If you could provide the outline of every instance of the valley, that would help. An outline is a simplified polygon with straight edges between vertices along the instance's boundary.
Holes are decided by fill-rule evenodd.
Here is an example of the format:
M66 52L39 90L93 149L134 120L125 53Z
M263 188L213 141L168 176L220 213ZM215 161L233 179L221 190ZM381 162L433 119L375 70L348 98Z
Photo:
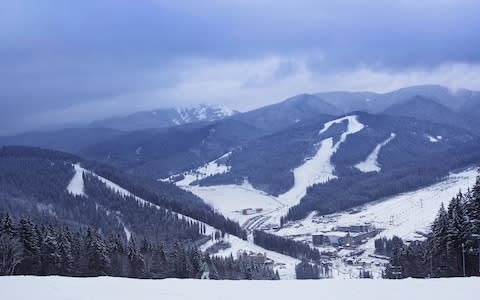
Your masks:
M8 170L21 184L3 179L8 192L5 206L15 217L28 210L38 221L55 217L60 224L76 224L75 227L98 226L105 233L120 233L127 242L138 236L145 238L175 240L177 228L185 245L195 247L213 258L245 260L274 271L280 279L295 279L298 275L298 267L310 255L307 263L318 266L321 278L330 277L337 278L384 277L390 258L376 251L377 238L387 242L396 236L409 245L426 239L441 204L446 206L459 190L465 191L475 183L477 172L475 168L480 162L480 137L469 128L451 126L451 119L442 124L441 119L449 108L441 107L440 101L422 98L402 98L393 92L381 99L390 99L388 114L379 113L372 106L377 100L368 102L368 108L343 114L341 102L336 110L332 99L337 99L338 94L328 94L325 101L318 95L302 94L273 105L241 114L224 108L204 107L198 109L142 112L109 122L128 125L131 117L139 127L132 131L127 128L113 127L99 131L93 126L81 129L26 134L0 139L0 144L19 143L29 145L4 147L4 158ZM26 165L32 160L37 172L44 173L56 168L58 173L39 178L33 189L38 195L47 193L45 182L48 178L54 192L45 199L37 196L21 204L15 202L15 195L31 194L21 173L30 174L28 170L12 168L14 164ZM179 113L183 124L162 128L139 128L147 124L169 119ZM45 137L60 149L74 149L75 155L28 147L45 145ZM422 107L439 109L438 119L424 118L416 112ZM258 231L267 234L262 247L256 239ZM362 106L363 93L348 98ZM81 137L78 146L69 133L78 133ZM410 110L402 103L415 103L415 109ZM64 206L72 200L73 214ZM154 218L155 214L161 214L160 220ZM95 137L89 145L89 136ZM251 276L245 270L242 276ZM18 212L10 209L17 206Z
M311 212L306 219L288 222L282 226L281 220L293 206L297 205L306 194L309 187L315 184L323 184L337 177L331 158L349 136L361 131L366 126L359 122L356 116L346 116L326 123L319 131L319 135L328 131L332 125L347 122L346 130L340 134L337 142L333 143L333 137L318 141L318 151L311 157L306 158L303 164L293 170L294 184L290 190L277 196L270 195L253 187L246 178L241 185L216 185L202 186L197 183L210 176L227 174L231 168L225 164L232 152L227 153L197 169L159 180L166 182L173 182L178 186L197 195L218 211L241 224L248 234L248 241L253 243L253 231L260 230L305 243L325 254L322 264L329 265L329 276L355 278L360 276L360 271L366 271L376 278L381 278L386 260L382 257L378 258L375 254L374 239L398 236L406 241L423 240L427 234L441 204L447 205L459 190L465 191L475 183L477 172L475 168L450 174L437 183L414 191L401 194L332 214L322 215L317 212ZM319 246L312 242L313 235L321 233L324 237L337 233L337 228L359 225L372 227L375 233L354 245L348 245L345 250L343 245L331 246ZM378 144L363 162L359 163L354 167L365 173L382 171L377 159L381 150L397 137L394 132L387 139ZM430 136L424 136L431 141Z

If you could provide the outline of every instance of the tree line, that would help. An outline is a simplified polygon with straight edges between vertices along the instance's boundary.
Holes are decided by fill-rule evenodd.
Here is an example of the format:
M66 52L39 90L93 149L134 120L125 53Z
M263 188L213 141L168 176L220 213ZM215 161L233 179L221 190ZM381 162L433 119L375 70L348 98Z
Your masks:
M441 205L437 216L431 227L431 231L425 241L418 241L396 245L392 251L391 266L385 274L389 277L395 277L391 272L392 268L400 268L403 277L440 277L463 276L473 276L478 274L479 270L480 216L480 174L474 186L465 193L460 193L451 200L447 208Z
M51 224L38 224L28 219L21 219L17 222L8 215L0 216L0 275L55 275L85 277L90 276L110 276L157 279L162 278L199 278L201 264L208 263L212 279L279 279L278 273L274 272L270 267L256 265L245 259L210 257L203 254L196 248L190 247L179 241L157 241L153 242L145 238L138 239L133 236L128 240L116 233L105 238L98 230L91 228L84 230L73 230L67 226L58 226Z
M265 231L255 230L253 233L254 243L266 249L270 250L286 255L300 259L305 259L314 261L318 261L320 258L320 252L316 249L311 248L310 246L304 243L285 238L264 232Z

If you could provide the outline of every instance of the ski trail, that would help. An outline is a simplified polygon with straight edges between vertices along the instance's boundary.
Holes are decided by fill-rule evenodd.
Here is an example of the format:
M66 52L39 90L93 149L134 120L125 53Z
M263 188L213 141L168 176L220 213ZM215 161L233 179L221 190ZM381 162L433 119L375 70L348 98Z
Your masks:
M370 172L380 172L381 168L378 162L378 156L380 152L380 150L396 137L396 133L391 133L390 137L381 143L377 145L371 153L367 156L366 160L355 165L355 168L359 169L360 171L365 173Z

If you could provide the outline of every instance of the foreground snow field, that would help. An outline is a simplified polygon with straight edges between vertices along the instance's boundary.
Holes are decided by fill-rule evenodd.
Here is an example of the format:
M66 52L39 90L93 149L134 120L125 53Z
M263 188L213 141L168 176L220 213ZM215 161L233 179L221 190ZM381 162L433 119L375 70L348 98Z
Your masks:
M146 280L102 277L98 278L37 277L36 277L0 277L0 299L14 300L18 299L57 300L100 300L113 299L117 300L146 299L175 299L179 300L202 299L224 299L233 300L256 299L307 299L318 298L342 300L383 299L433 299L438 300L449 299L472 299L478 295L478 288L480 284L480 278L457 278L424 280L420 279L390 280L327 280L287 281L212 281L170 279L162 280Z

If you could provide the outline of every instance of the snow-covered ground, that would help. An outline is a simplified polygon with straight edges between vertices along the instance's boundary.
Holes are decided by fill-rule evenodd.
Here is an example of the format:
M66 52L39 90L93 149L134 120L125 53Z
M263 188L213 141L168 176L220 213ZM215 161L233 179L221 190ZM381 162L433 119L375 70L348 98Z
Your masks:
M230 243L231 247L214 254L217 256L224 257L228 257L232 254L235 258L239 252L249 252L265 254L268 258L274 260L274 270L278 271L281 279L295 279L295 268L296 264L300 263L300 260L272 251L268 250L256 245L251 241L245 241L235 236L227 235L224 239L224 241ZM202 251L207 249L207 248L215 243L215 241L211 240L200 248Z
M209 176L226 173L230 171L230 166L225 165L222 161L230 156L231 152L229 152L203 166L191 171L182 173L184 177L182 180L175 182L179 186L188 186L194 181L203 179ZM172 177L162 179L160 181L167 182L171 181Z
M378 172L382 169L381 168L378 162L378 156L382 147L386 146L389 142L395 138L395 133L391 133L390 137L381 143L376 146L372 152L367 157L365 161L359 163L354 167L365 173L370 172Z
M262 214L275 210L282 206L278 199L254 188L246 181L241 185L232 185L210 186L203 187L197 186L180 186L185 189L192 192L204 200L208 204L230 219L235 220L243 224L249 219L260 214L256 213L249 215L243 215L241 211L247 208L262 208L263 210Z
M142 279L113 278L107 277L85 278L16 276L14 277L0 277L0 299L19 300L31 299L46 300L103 300L107 299L124 300L136 299L140 300L163 299L173 300L208 299L234 300L257 299L272 299L281 300L322 298L339 300L388 299L392 300L421 299L449 300L454 299L475 299L478 295L478 288L480 284L480 278L413 279L395 280L337 280L333 279L321 280L275 281L226 281L183 279L146 280Z
M84 190L83 173L83 168L79 167L81 166L77 164L74 165L74 171L75 171L74 175L69 184L67 187L67 189L71 194L79 196L85 196Z
M282 236L301 236L305 238L314 233L324 231L330 231L334 227L341 225L350 225L370 223L383 230L377 237L391 237L395 235L407 240L423 239L417 232L428 232L431 224L436 216L441 204L448 205L449 201L461 190L465 191L475 183L477 173L476 169L472 168L461 172L452 174L442 181L431 186L399 195L342 212L318 217L313 213L301 221L292 223L275 233ZM370 239L367 243L361 246L369 254L373 253L374 247L374 239Z

